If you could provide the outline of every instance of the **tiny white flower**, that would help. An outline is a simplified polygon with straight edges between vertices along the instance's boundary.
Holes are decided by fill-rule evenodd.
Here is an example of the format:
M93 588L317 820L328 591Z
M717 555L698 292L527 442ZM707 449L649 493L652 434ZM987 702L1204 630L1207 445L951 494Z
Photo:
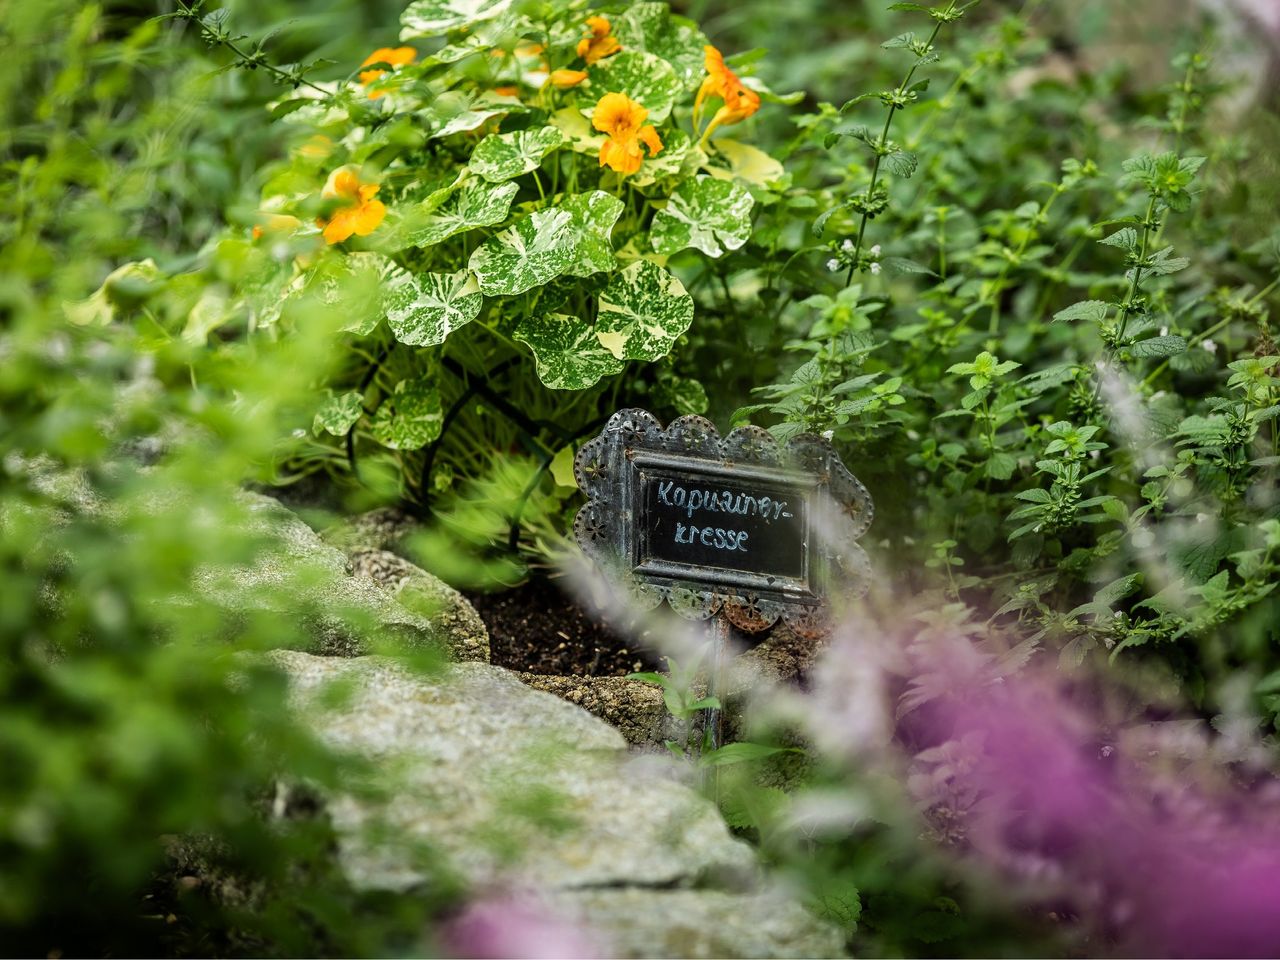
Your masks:
M871 256L875 257L879 257L881 254L881 245L877 244L871 248L870 252Z
M840 270L841 265L839 260L835 258L832 258L827 261L827 266L828 270L834 273Z
M1159 332L1160 336L1167 336L1169 332L1168 326L1162 326Z
M844 252L849 253L853 252L854 248L854 243L851 239L847 238L841 243L841 248Z
M1093 450L1088 452L1091 460L1098 460L1100 456L1100 450Z
M1206 339L1201 344L1202 348L1211 354L1216 354L1219 346L1211 339Z
M1197 513L1195 516L1195 523L1203 523L1210 519L1209 515L1205 513Z
M830 429L821 432L821 437L829 441L834 438L834 431Z
M872 262L869 268L872 275L879 275L882 269L881 264L877 262Z

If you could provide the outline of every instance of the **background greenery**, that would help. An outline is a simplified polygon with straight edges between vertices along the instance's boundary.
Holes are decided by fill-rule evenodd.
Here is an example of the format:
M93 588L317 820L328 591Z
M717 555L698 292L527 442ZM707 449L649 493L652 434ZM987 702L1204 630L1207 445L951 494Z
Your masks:
M1128 649L1167 669L1206 717L1218 714L1221 684L1243 671L1263 716L1279 716L1276 585L1274 364L1226 367L1273 354L1268 311L1276 303L1277 117L1176 56L1201 53L1221 66L1251 65L1247 36L1208 33L1188 4L983 3L941 38L925 102L899 116L893 135L919 157L914 177L895 176L866 240L883 248L884 272L827 267L859 224L846 202L867 188L870 159L854 130L883 118L874 100L837 112L851 98L897 85L909 63L881 43L921 23L880 5L800 0L788 4L691 2L679 6L726 52L770 46L753 68L774 90L806 92L798 105L768 104L749 124L751 139L783 159L790 182L762 200L752 243L713 264L687 254L671 262L697 300L696 323L671 356L572 401L583 424L628 401L652 406L665 419L687 410L663 386L675 377L701 384L707 416L727 427L737 410L780 429L830 429L878 504L876 561L896 590L928 598L996 647L1033 641L1069 667ZM326 783L354 772L316 748L280 708L280 678L245 667L233 652L286 644L296 619L179 602L198 568L229 570L259 548L238 522L232 491L243 483L323 478L332 505L351 510L409 496L402 463L373 452L353 471L338 446L318 451L292 437L311 428L318 386L350 375L351 353L336 326L320 319L301 337L197 343L176 335L207 284L238 282L213 245L227 227L249 223L268 172L289 146L266 106L283 92L265 70L244 70L160 5L9 2L0 13L0 147L5 189L0 225L0 525L5 588L0 703L0 929L17 952L378 953L431 949L415 903L355 897L325 868L323 824L265 827L261 794L281 768ZM1030 941L1026 915L965 898L906 833L890 830L792 860L865 953L1013 953ZM422 563L462 583L514 582L540 564L577 504L571 489L512 451L511 426L482 403L443 454L438 514L447 520ZM228 20L279 64L320 60L313 77L345 77L372 49L396 42L400 2L225 3ZM1190 265L1152 283L1140 317L1190 344L1185 354L1141 353L1101 325L1051 321L1074 301L1125 299L1125 250L1099 244L1102 220L1138 217L1162 190L1168 220L1157 230ZM200 854L265 884L216 905L176 894L163 836L216 836ZM1137 441L1099 399L1090 368L1103 356L1119 357L1149 418ZM1169 150L1206 158L1185 205L1166 184L1124 178L1126 160ZM1010 513L1070 499L1069 512L1029 537ZM507 551L509 511L533 482L538 492ZM527 404L560 413L566 398L530 384ZM85 304L107 327L68 324L66 304ZM1173 581L1191 593L1179 603L1153 601ZM154 259L156 269L135 269L102 284L122 264ZM143 309L165 283L168 313ZM743 816L742 829L759 837L764 818ZM982 367L985 352L1021 368ZM1152 528L1160 563L1137 534ZM1208 536L1174 535L1197 521Z

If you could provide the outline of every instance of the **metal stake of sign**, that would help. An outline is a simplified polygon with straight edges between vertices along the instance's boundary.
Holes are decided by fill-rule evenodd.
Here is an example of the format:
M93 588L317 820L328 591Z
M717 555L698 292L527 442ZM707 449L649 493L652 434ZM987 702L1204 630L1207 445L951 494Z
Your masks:
M653 415L637 408L615 412L599 436L582 446L575 459L575 478L588 499L575 518L574 533L580 547L624 594L635 611L651 609L664 601L685 619L711 620L712 662L709 696L722 696L730 626L755 634L783 619L801 637L815 639L830 632L830 596L854 597L866 591L870 577L869 561L857 541L870 525L874 506L864 486L848 471L827 439L811 435L796 436L783 445L760 427L740 427L722 439L713 424L698 415L679 418L664 429ZM722 708L707 718L708 743L715 749L723 745Z

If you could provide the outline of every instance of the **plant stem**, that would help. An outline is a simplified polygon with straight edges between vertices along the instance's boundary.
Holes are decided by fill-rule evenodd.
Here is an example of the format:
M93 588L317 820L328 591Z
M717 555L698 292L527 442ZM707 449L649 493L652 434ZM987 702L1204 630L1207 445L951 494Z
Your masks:
M870 184L865 195L868 202L871 200L878 182L884 150L886 146L893 119L898 109L898 105L890 102L884 126L877 144L873 164ZM866 230L870 217L870 211L864 206L845 286L851 285L858 265ZM923 58L917 58L898 88L899 92L906 90L913 78ZM927 50L932 48L942 28L943 20L938 19L926 45ZM947 13L954 9L955 0L949 0Z

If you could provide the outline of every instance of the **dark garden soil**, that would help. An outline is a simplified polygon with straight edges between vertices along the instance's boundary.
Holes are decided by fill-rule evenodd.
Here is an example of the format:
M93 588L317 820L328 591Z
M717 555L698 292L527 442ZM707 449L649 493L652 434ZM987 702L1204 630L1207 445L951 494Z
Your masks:
M466 592L467 596L484 622L490 634L491 663L513 670L552 675L605 676L623 676L631 672L661 669L657 656L644 648L632 638L615 632L548 579L535 578L514 589L498 593Z

